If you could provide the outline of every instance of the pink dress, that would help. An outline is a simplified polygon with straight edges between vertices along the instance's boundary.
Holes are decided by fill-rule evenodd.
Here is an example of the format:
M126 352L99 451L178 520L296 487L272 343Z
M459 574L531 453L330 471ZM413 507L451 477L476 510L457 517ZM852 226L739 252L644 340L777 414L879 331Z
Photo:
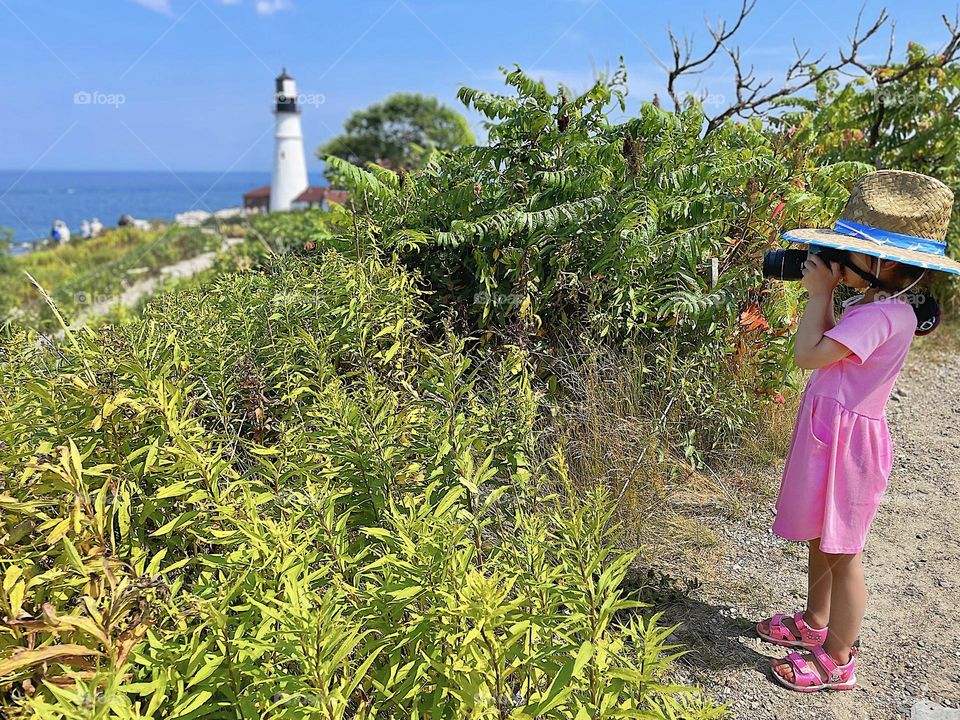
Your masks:
M806 541L818 538L823 552L849 554L862 551L870 524L876 513L892 467L893 447L886 419L886 405L917 328L916 313L908 303L895 299L848 306L834 327L823 333L853 351L839 362L814 370L805 387L782 477L773 532L787 540Z

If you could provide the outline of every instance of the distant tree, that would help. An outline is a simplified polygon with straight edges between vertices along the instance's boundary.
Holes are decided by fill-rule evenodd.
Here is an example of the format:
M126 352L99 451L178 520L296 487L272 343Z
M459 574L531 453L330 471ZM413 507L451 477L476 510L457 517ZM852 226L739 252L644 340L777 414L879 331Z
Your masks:
M368 162L375 162L396 169L412 170L419 167L430 150L454 149L461 146L473 144L475 140L467 121L461 114L443 105L435 98L418 94L397 93L383 101L353 114L344 124L345 133L332 139L318 149L317 154L321 159L331 155L361 166Z

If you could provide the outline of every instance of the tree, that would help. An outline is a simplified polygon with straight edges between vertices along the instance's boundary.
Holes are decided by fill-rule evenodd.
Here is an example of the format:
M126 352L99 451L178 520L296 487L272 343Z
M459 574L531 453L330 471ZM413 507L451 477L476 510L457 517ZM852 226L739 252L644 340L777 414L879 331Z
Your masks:
M417 94L397 93L383 101L353 114L344 124L345 133L334 138L318 149L317 157L335 156L357 165L373 162L400 170L418 169L432 150L449 150L474 143L475 139L465 118L455 111L443 105L435 98Z
M774 394L797 378L784 350L799 296L798 284L764 282L759 271L761 254L776 240L782 223L823 225L840 213L853 180L868 168L860 163L818 164L756 118L741 124L727 118L712 132L704 133L705 115L696 98L679 114L643 102L638 116L611 121L625 110L626 75L623 68L578 96L562 86L555 93L520 70L505 70L510 93L498 94L462 87L459 99L486 119L487 142L437 155L417 173L399 173L373 165L363 169L334 157L330 162L351 192L353 223L345 223L358 246L374 246L414 270L430 291L426 298L435 312L429 325L441 329L445 319L486 343L525 347L546 369L573 338L586 339L643 351L659 397L677 397L674 410L684 417L746 418L752 411L755 392ZM739 436L737 421L695 427L697 448L710 452Z
M756 0L741 0L741 10L731 27L723 20L716 26L706 25L714 44L701 55L695 55L691 39L684 36L682 43L673 33L669 32L674 64L668 71L667 90L677 113L682 112L685 103L690 101L691 95L680 96L676 80L701 74L712 65L716 58L726 54L732 67L732 78L734 82L734 100L712 115L705 117L707 133L713 132L727 120L737 117L746 118L764 114L768 108L785 98L793 97L805 89L816 85L823 78L836 72L864 66L858 55L863 47L889 19L886 10L882 10L877 18L866 30L862 29L862 9L847 50L841 49L837 60L824 64L825 54L811 60L809 50L803 51L794 43L796 58L785 74L781 84L773 85L773 77L762 81L755 75L753 66L745 70L741 62L740 49L730 43L756 5ZM720 105L725 105L720 94Z

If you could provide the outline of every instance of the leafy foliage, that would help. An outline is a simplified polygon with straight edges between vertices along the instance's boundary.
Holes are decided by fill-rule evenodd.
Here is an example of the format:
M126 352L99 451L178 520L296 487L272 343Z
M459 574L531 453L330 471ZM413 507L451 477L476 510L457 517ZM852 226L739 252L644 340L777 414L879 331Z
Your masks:
M465 329L485 333L486 339L511 338L532 349L557 347L581 332L611 342L640 346L660 364L698 369L695 380L684 372L672 376L678 384L659 388L686 399L680 418L696 418L698 406L713 395L719 404L709 412L720 422L694 444L705 453L733 443L755 404L754 392L773 394L795 381L785 351L798 297L796 288L761 281L759 256L776 241L783 223L824 222L839 212L851 181L867 167L857 162L816 163L804 147L798 149L756 120L744 123L727 122L708 135L703 134L704 115L695 101L679 116L646 102L637 117L613 124L607 117L612 108L623 108L625 76L623 69L576 98L563 88L555 95L517 68L504 76L514 95L500 95L464 88L460 99L488 118L489 143L436 156L419 174L397 173L377 167L358 168L330 158L353 192L352 210L358 231L425 277L437 314L456 313ZM651 373L650 384L672 382L669 375Z
M351 219L339 206L334 205L330 211L315 208L304 211L253 215L249 220L250 234L267 249L267 254L281 254L319 248L334 248L345 253L359 254L353 242L343 237L351 231L350 225ZM258 259L263 256L264 247L260 247L257 253ZM248 243L248 247L256 247Z
M0 226L0 273L9 272L12 263L9 254L10 247L13 236L13 232L7 228Z
M97 237L9 258L6 269L0 268L0 314L5 318L10 316L48 332L56 329L57 321L29 279L27 273L49 292L65 315L71 318L91 305L119 294L128 283L157 275L162 267L219 247L222 239L219 235L186 228L172 227L145 232L131 227L111 229Z
M379 163L395 169L413 170L420 167L433 150L448 150L474 143L474 137L465 118L455 111L442 105L436 98L410 93L396 93L383 101L351 115L344 124L345 133L332 139L318 150L318 157L334 156L354 164Z
M644 717L716 718L718 710L694 692L668 684L664 674L675 654L659 618L634 614L637 604L618 590L633 556L612 549L609 502L599 491L582 499L565 490L563 458L541 468L530 460L536 402L520 351L513 351L490 367L474 366L453 337L435 344L424 341L424 303L410 276L374 259L350 260L331 250L312 264L288 257L259 271L223 277L205 288L164 295L148 306L141 321L74 334L57 354L44 351L27 334L8 328L0 359L0 466L3 504L0 674L7 713L42 718L339 718L370 717L533 718L612 717L629 711Z
M757 262L784 226L828 222L839 212L852 179L876 162L907 162L908 116L892 112L901 143L833 154L835 136L861 121L867 97L822 79L817 99L782 119L791 132L727 120L704 134L705 116L694 100L676 114L645 103L636 117L613 123L610 111L624 108L623 69L579 96L549 90L517 69L505 72L508 95L462 89L460 99L488 119L489 142L378 165L329 156L329 167L352 191L349 207L255 218L243 245L218 261L216 279L157 297L136 319L64 333L64 343L50 348L14 323L3 326L0 344L0 613L0 707L10 716L53 718L713 718L723 711L696 691L669 684L669 666L680 655L665 627L624 583L636 553L619 552L613 513L622 497L648 512L662 497L640 460L589 457L616 445L611 418L579 417L600 439L583 441L542 398L545 389L583 404L558 370L583 348L615 348L631 360L624 404L636 420L620 439L647 438L659 464L673 452L695 466L739 446L758 399L795 380L786 357L799 294L794 286L762 282ZM952 69L937 68L913 90L935 105L952 103ZM79 268L142 240L120 236L76 251ZM629 481L646 487L613 500L596 468L627 468ZM582 397L610 405L610 373L585 381ZM917 162L951 147L949 136L929 134ZM389 112L377 109L376 133L392 130ZM390 142L380 138L370 159L382 162ZM48 326L62 317L51 303ZM30 259L42 277L45 257Z

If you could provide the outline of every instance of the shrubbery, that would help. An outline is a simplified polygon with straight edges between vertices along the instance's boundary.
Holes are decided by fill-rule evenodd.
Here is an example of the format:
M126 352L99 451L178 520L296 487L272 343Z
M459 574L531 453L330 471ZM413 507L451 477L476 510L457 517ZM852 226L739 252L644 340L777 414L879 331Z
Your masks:
M704 115L695 101L679 116L644 102L637 118L614 124L606 115L622 105L623 71L578 97L555 94L517 70L505 76L516 95L502 96L464 89L461 98L489 118L490 143L438 156L415 176L371 166L364 170L330 159L352 188L354 226L362 241L396 257L424 278L437 316L455 314L464 332L481 334L487 341L518 343L529 349L548 376L551 363L582 336L640 350L650 368L648 393L678 398L668 417L684 424L682 454L695 458L735 448L756 412L758 394L772 396L798 381L786 350L799 296L797 287L761 281L759 256L778 239L781 224L823 222L839 213L850 182L867 167L851 161L817 165L807 147L791 144L785 135L766 131L758 121L725 124L704 137Z
M260 246L259 250L267 250L269 254L275 253L281 254L309 249L334 247L342 252L358 254L355 242L343 235L350 230L347 226L351 219L335 203L331 210L311 209L298 212L255 215L250 219L251 234Z
M27 273L49 292L64 315L71 319L94 303L120 293L127 284L157 274L161 268L203 252L219 249L222 238L218 235L205 233L198 229L173 227L148 231L125 227L108 230L103 235L87 240L76 240L66 245L36 251L9 259L6 270L0 270L0 317L6 319L12 316L22 323L49 332L58 329L57 321L29 279Z
M4 579L0 607L8 619L0 667L7 705L25 697L23 713L41 717L242 717L246 718L433 717L597 717L634 709L656 717L713 717L712 705L690 691L664 685L669 630L630 611L635 605L618 590L632 556L611 550L608 500L600 494L579 500L568 491L561 455L546 467L531 461L535 400L519 349L505 355L494 367L474 368L457 341L425 343L422 299L403 270L371 260L352 261L330 251L312 266L289 258L258 273L226 277L201 290L163 295L134 323L68 337L61 355L45 354L22 333L7 337L3 348L0 462L4 475Z

